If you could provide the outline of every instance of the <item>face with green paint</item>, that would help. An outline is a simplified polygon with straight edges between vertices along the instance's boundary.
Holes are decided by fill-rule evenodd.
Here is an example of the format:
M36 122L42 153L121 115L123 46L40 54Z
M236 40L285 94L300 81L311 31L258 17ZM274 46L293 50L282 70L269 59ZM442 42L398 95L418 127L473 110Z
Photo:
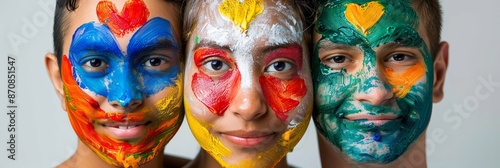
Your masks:
M418 14L411 8L411 2L404 0L400 1L386 0L374 1L364 0L322 1L318 10L314 38L314 53L312 57L312 66L315 96L315 109L313 117L319 132L346 156L351 161L359 163L388 163L398 158L419 136L427 126L431 115L432 103L433 67L433 61L428 48L428 39L423 28L419 23Z
M180 20L176 12L178 5L161 1L104 1L94 0L81 2L76 10L68 13L69 22L64 39L63 56L61 62L61 70L62 80L56 77L52 78L59 95L63 98L63 107L67 112L73 128L81 141L101 159L110 165L121 167L137 167L149 162L158 156L161 160L164 147L177 131L183 121L182 96L182 77L180 59ZM53 64L49 71L58 73Z

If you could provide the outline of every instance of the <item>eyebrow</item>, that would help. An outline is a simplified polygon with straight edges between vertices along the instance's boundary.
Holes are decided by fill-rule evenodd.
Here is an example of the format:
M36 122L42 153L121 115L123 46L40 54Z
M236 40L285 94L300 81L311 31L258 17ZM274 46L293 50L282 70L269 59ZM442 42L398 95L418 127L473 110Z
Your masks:
M338 49L339 50L348 50L357 51L359 50L357 46L352 46L344 44L338 43L333 43L329 41L324 41L319 43L320 50L326 50L326 51Z
M173 30L169 21L162 18L158 17L151 19L147 22L138 30L135 33L131 38L127 47L127 53L133 57L139 56L140 54L162 49L171 50L178 50L179 46L175 39L174 40Z
M228 51L231 51L229 46L224 46L218 45L215 41L204 39L200 40L193 48L192 51L194 51L198 49L199 48L207 47L208 48L213 48L220 49Z
M79 56L79 52L93 51L100 52L109 53L117 55L121 55L121 51L118 46L115 38L106 25L100 25L90 22L80 26L75 32L72 38L72 42L70 45L70 52L72 55L77 54L74 56Z

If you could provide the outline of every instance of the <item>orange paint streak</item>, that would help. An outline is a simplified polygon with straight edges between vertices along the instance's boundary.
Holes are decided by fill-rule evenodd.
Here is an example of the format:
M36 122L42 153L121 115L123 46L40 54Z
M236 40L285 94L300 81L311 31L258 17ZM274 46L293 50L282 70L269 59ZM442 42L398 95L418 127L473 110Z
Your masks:
M172 89L174 94L167 94L168 97L164 99L174 99L166 101L175 105L174 107L162 108L157 112L150 108L143 106L135 111L130 113L112 112L106 112L99 108L99 103L82 90L78 85L72 75L72 65L66 56L63 56L62 65L62 76L67 108L66 109L71 123L74 130L81 140L97 154L101 158L109 164L122 167L137 167L153 159L158 153L162 153L164 145L174 136L182 121L182 116L180 110L181 105L180 88L170 87L165 89ZM161 118L157 120L162 122L153 122L147 126L147 135L140 139L131 143L118 140L111 138L106 135L95 130L95 124L96 120L110 120L122 122L127 121L142 121L146 118Z
M386 68L382 70L382 71L388 80L388 82L392 85L393 89L393 91L398 98L402 98L406 96L406 95L410 90L413 85L424 75L426 71L426 67L424 63L420 62L410 68L403 73L399 73L395 72L392 68Z

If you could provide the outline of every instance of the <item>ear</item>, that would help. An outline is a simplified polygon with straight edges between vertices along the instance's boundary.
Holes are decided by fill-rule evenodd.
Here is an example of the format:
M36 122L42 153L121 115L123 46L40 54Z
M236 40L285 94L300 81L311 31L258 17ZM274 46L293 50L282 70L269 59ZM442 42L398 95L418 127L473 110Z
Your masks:
M439 49L436 55L434 62L434 73L433 94L433 102L436 103L442 100L444 94L443 92L443 88L447 69L448 65L449 48L449 44L446 42L441 42L439 46Z
M50 79L56 91L56 93L60 99L63 110L66 110L66 106L64 96L64 92L62 82L61 73L58 65L58 61L56 55L53 53L47 53L45 57L45 63L47 72Z

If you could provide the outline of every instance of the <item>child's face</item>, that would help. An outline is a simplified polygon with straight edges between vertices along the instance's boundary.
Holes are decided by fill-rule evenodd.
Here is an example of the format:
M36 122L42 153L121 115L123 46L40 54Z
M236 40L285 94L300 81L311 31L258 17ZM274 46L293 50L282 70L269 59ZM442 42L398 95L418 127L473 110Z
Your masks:
M76 11L68 13L68 22L69 26L66 33L61 73L63 80L66 108L72 125L79 138L102 159L112 165L127 167L136 167L149 161L157 155L162 154L165 144L171 139L178 129L183 119L182 106L182 67L179 61L180 44L179 43L180 21L177 17L175 5L158 0L144 2L140 0L116 1L107 1L89 0L80 2Z
M432 106L433 72L433 61L428 48L428 38L424 32L424 25L419 24L419 19L416 12L411 7L411 2L404 0L400 1L384 0L377 1L355 0L346 0L340 3L321 3L314 37L315 45L312 63L315 97L315 107L314 120L320 133L325 137L352 161L363 163L387 163L393 161L403 153L410 144L416 140L426 127L430 119Z
M282 2L256 0L254 6L236 6L240 1L232 0L223 2L219 1L208 4L201 11L191 35L188 40L185 97L187 120L194 135L202 147L223 166L231 166L270 167L282 159L298 142L306 130L312 110L312 85L310 75L307 42L303 39L302 24L298 14L293 7ZM234 14L238 12L247 13L246 18ZM248 0L244 3L253 2Z

